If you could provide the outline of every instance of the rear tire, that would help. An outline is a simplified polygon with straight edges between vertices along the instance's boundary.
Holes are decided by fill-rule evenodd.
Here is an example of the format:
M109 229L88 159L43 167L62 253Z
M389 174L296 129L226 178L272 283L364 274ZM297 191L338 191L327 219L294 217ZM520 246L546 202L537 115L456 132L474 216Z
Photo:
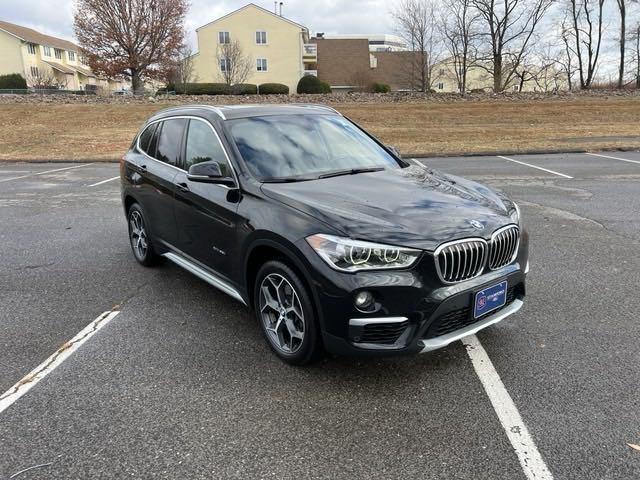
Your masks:
M296 272L283 262L273 260L265 263L260 269L256 277L254 288L254 303L256 316L266 340L272 350L281 360L292 365L305 365L320 358L323 352L320 336L320 332L316 318L310 294Z
M148 267L154 265L157 261L158 257L155 252L149 236L149 231L143 210L139 204L133 203L130 208L127 215L128 223L129 237L130 243L135 259L141 264Z

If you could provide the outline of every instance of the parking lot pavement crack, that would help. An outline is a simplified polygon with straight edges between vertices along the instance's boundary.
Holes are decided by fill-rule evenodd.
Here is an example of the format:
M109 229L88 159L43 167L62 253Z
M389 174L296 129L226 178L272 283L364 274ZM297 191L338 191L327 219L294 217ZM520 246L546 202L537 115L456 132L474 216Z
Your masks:
M89 328L85 328L83 334L78 336L62 345L59 349L44 362L17 383L9 390L0 396L0 404L11 397L17 395L21 395L21 391L35 381L40 379L59 359L60 356L75 345L83 342L88 337L94 334L100 327L102 323L113 314L115 310L105 312L101 315L90 324Z
M120 310L128 303L139 295L142 290L150 284L149 282L145 282L135 288L133 292L128 295L121 301L113 306L111 310Z

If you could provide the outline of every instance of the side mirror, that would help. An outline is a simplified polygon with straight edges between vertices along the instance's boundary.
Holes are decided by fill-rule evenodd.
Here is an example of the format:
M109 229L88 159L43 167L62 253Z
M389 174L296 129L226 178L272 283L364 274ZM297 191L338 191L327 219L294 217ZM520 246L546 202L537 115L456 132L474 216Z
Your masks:
M207 161L192 165L189 169L187 176L188 180L196 182L220 184L228 186L235 186L235 182L233 178L229 177L223 175L221 165L215 161Z
M390 145L386 145L386 148L393 153L396 157L401 158L402 158L400 153L398 149L394 146Z

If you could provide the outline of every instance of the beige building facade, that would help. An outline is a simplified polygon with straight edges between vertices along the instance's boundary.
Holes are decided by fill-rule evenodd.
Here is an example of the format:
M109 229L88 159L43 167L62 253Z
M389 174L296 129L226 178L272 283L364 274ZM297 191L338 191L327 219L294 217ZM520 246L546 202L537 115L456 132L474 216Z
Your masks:
M265 83L281 83L287 85L291 92L295 92L299 79L306 74L315 74L315 64L317 56L316 46L308 43L309 33L307 28L276 13L272 12L253 4L249 4L197 29L198 52L193 56L193 82L206 83L224 83L224 74L225 64L222 45L237 41L241 49L242 56L250 61L251 65L250 73L244 82L259 85Z
M122 89L124 85L123 80L98 78L84 62L79 47L73 43L63 39L46 35L31 29L0 20L0 75L19 73L25 78L29 87L46 87L70 90L84 90L99 89L110 91Z

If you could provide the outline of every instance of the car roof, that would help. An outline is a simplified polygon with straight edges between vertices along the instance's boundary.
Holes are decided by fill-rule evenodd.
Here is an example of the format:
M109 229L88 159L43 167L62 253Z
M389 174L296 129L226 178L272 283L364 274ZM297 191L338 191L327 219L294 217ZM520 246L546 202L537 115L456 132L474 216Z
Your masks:
M340 115L336 110L331 107L325 105L305 104L247 104L245 105L186 105L165 109L155 113L149 120L150 121L177 115L189 115L198 114L206 116L214 115L219 117L223 120L252 117L279 115L325 114Z

